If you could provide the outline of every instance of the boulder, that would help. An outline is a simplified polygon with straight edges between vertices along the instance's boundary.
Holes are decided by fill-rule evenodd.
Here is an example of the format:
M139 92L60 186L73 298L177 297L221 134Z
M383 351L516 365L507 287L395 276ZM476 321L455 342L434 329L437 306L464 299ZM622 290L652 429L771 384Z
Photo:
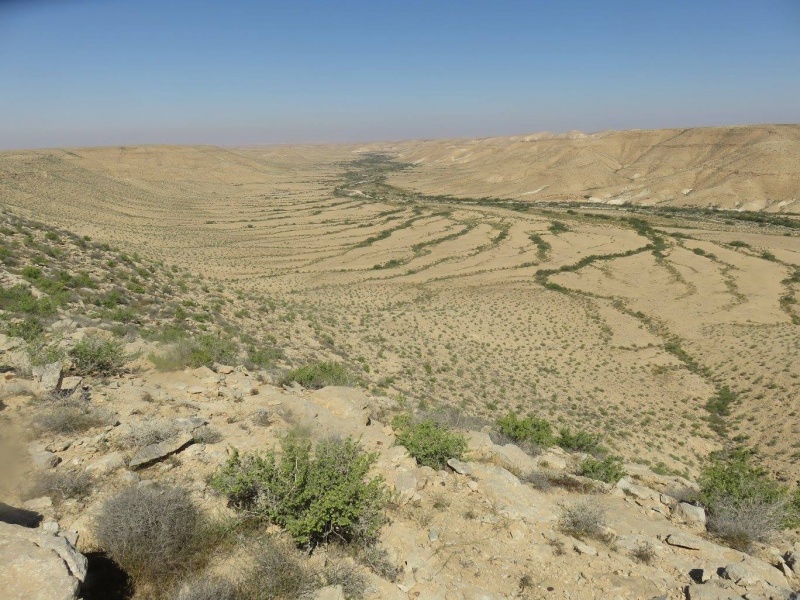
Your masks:
M457 473L464 475L471 475L472 471L471 467L466 463L455 458L450 458L447 462L448 466L452 469Z
M89 473L97 475L107 474L125 467L125 460L123 456L120 452L113 452L91 462L87 465L85 470Z
M627 495L639 500L651 501L655 503L661 503L660 494L657 492L647 487L634 483L632 479L626 476L619 480L615 487L621 490Z
M187 433L175 437L158 443L147 446L138 451L130 461L128 466L132 469L143 467L159 461L183 449L189 445L194 441L192 435Z
M745 587L750 587L757 584L760 580L759 576L748 569L740 563L735 563L726 566L723 571L723 575L726 579L730 580L739 585Z
M685 524L694 530L703 531L706 529L706 517L705 510L701 507L683 502L679 502L672 511L672 516L675 521Z
M54 468L61 462L61 458L51 452L45 450L31 454L31 460L35 467L45 470Z
M61 382L60 389L61 393L69 394L73 393L81 384L83 380L82 377L76 376L71 376L69 377L64 377Z
M517 446L513 444L507 444L502 446L493 444L486 449L490 461L508 470L513 473L520 475L534 471L538 469L538 465L536 460Z
M63 379L63 371L61 362L57 361L46 365L33 367L32 372L34 379L43 391L49 393L54 393L60 391L60 387Z
M75 600L78 596L80 584L85 579L87 568L87 559L81 554L64 538L37 530L0 522L0 563L3 567L0 571L0 587L4 600Z

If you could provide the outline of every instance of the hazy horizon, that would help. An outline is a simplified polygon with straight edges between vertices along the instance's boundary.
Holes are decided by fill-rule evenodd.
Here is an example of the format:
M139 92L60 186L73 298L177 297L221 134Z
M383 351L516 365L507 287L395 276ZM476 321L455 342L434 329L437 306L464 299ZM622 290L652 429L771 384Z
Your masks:
M672 128L800 122L800 5L790 0L710 0L702 4L647 6L628 0L559 3L506 1L489 8L482 3L245 2L174 2L166 6L156 1L38 0L0 3L0 149L158 144L244 146L302 143L337 143L515 135L528 133Z

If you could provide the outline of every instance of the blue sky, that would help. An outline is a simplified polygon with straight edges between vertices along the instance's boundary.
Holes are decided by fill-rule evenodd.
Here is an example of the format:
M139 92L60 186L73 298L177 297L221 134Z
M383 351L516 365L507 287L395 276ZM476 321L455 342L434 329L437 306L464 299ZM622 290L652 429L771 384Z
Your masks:
M800 0L532 0L522 1L366 0L362 1L50 0L0 0L0 148L163 143L262 144L499 135L540 131L617 129L800 121Z

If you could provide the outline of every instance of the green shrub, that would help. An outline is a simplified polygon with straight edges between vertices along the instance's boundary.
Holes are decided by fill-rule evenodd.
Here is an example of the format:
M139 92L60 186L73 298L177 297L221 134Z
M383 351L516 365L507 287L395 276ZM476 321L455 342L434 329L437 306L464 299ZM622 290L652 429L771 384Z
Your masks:
M601 449L599 436L590 433L583 430L578 431L573 433L570 428L566 428L561 429L556 442L559 446L567 450L578 452L594 453Z
M711 512L720 501L739 501L756 498L771 502L786 497L786 488L772 479L764 469L752 464L753 450L739 447L731 450L712 453L709 464L702 472L699 480L701 501Z
M279 458L274 452L241 456L236 451L224 467L211 478L211 487L226 496L232 506L285 528L299 545L310 547L326 542L331 537L339 541L373 540L384 520L383 509L386 499L386 489L382 479L376 477L368 478L367 473L377 458L376 454L365 453L355 440L334 438L323 440L313 448L310 440L297 435L289 435L282 442L282 452Z
M9 336L21 338L29 342L41 335L44 331L44 326L38 318L30 315L23 320L10 323L7 327L6 331Z
M81 375L96 375L107 376L119 373L122 369L127 359L121 343L116 340L92 336L88 336L81 340L70 350L69 354L72 359L75 372Z
M736 548L747 549L753 541L766 541L774 531L791 523L793 514L787 488L770 477L766 470L753 464L754 451L742 447L713 453L709 464L702 472L700 478L700 499L709 512L708 529Z
M65 357L65 351L57 342L49 343L42 334L29 341L26 350L31 366L40 366L63 361Z
M203 366L211 367L214 363L229 364L235 363L238 359L238 345L232 340L211 334L190 338L184 337L180 332L179 336L170 347L161 354L148 356L158 370L165 371L179 370L188 367L196 368Z
M42 316L52 315L56 309L57 303L53 298L44 297L37 299L29 289L21 284L10 288L0 288L0 309L8 312Z
M451 431L441 424L430 418L414 421L407 415L400 415L394 419L392 424L396 431L396 444L404 446L420 465L438 469L444 468L448 459L462 457L467 448L467 441L463 435Z
M608 456L600 460L592 457L588 457L580 463L578 474L582 476L612 484L617 483L620 479L626 475L621 458L614 456Z
M553 445L555 440L551 425L548 421L530 416L524 418L520 418L514 413L509 413L497 421L497 426L499 431L513 440L518 443L529 443L539 447L547 447Z
M313 389L319 389L328 386L348 386L354 383L355 379L344 364L330 361L310 364L295 369L286 374L282 382L284 385L296 382L306 388Z

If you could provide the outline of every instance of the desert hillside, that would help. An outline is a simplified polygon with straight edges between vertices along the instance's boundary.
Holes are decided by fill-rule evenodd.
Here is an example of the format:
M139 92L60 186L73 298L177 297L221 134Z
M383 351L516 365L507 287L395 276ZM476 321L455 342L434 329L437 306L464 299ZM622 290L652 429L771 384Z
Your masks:
M269 148L155 147L48 150L0 154L0 368L0 451L12 459L0 463L0 584L14 598L219 600L385 598L796 598L800 515L800 405L799 221L795 215L590 202L542 203L470 189L470 177L450 164L448 185L412 155L426 144L401 146L318 146Z
M764 125L755 126L652 130L608 131L591 134L573 133L560 135L542 134L493 138L412 142L382 146L414 165L415 169L395 175L390 181L425 193L475 197L489 196L537 202L570 201L658 206L718 207L732 209L779 211L797 211L800 198L800 125Z

